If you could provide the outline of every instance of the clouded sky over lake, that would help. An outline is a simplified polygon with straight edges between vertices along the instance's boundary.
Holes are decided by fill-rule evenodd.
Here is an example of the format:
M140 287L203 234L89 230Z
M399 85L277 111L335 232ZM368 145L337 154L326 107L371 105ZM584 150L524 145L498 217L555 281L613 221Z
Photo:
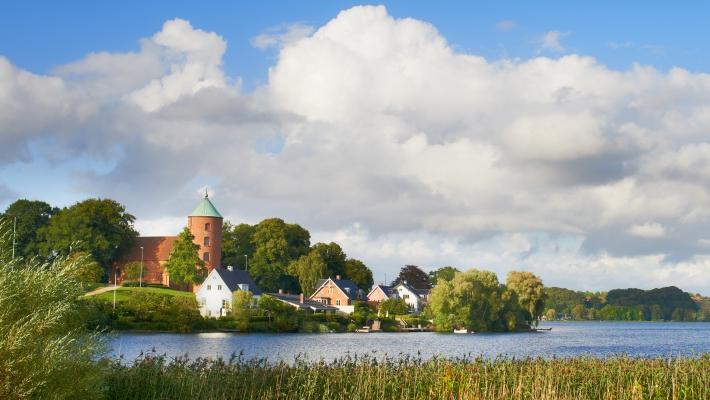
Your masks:
M581 6L560 2L493 5L398 2L377 6L315 1L199 5L193 2L85 4L28 2L7 6L0 15L0 206L2 210L17 197L40 199L61 207L94 196L115 198L137 217L137 227L144 235L175 235L207 186L215 204L229 221L254 223L273 215L309 228L315 241L337 241L351 257L362 259L375 271L375 281L393 278L402 265L475 267L495 270L503 280L507 271L525 269L539 274L547 285L593 290L676 285L688 291L710 293L710 75L708 5L668 7L597 2Z

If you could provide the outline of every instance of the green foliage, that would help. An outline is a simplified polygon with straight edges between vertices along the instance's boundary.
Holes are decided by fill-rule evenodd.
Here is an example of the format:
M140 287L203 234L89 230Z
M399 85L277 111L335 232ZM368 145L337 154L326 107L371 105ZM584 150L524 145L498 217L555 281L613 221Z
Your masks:
M311 252L292 262L289 266L289 273L297 277L302 293L307 297L311 295L315 290L315 286L318 280L326 276L326 264L319 253L315 251L311 251Z
M227 221L223 224L222 231L222 261L223 265L231 265L239 269L246 269L248 260L253 258L255 248L252 242L255 229L253 225L243 224L233 225Z
M51 218L46 226L39 229L38 235L42 240L40 247L41 253L47 256L62 255L67 255L75 251L87 252L107 271L113 261L129 247L138 233L133 229L134 216L127 213L124 206L111 199L88 199L63 209Z
M345 261L345 277L351 280L361 289L366 293L370 290L374 282L372 272L362 261L350 258Z
M286 224L283 220L276 218L262 220L255 228L252 239L254 247L254 254L253 259L250 263L249 271L258 285L265 291L276 291L281 288L290 291L298 291L298 286L296 280L285 278L288 274L288 266L291 261L299 258L309 252L310 238L309 232L296 224ZM278 286L288 284L292 287Z
M9 231L14 229L14 234L6 244L11 252L12 244L14 239L15 252L15 256L25 259L38 255L41 241L37 234L40 229L48 224L50 218L60 210L42 201L33 201L24 199L20 199L9 205L5 211L0 217L7 221Z
M236 329L243 332L247 331L249 327L249 323L252 312L252 298L253 294L249 291L239 290L233 293L233 296L231 308L231 314L236 324Z
M553 308L549 308L545 313L545 318L549 321L553 321L557 319L557 313L555 309Z
M68 258L68 263L73 266L72 272L83 288L90 285L101 281L103 274L103 270L99 264L92 258L90 254L82 252L78 252L71 254Z
M326 264L327 275L323 277L328 277L335 278L338 274L343 278L349 278L346 272L346 264L347 256L337 243L331 242L329 243L317 243L312 246L311 250L319 254Z
M454 280L441 282L432 290L429 299L427 315L432 315L437 330L446 332L463 327L476 331L511 330L510 325L516 326L518 321L510 321L515 315L517 299L512 291L505 291L505 287L499 284L496 274L492 272L473 269L455 275Z
M402 267L397 278L393 281L391 285L394 286L400 283L405 282L410 286L416 289L431 289L431 284L429 279L429 275L417 266L413 265L407 265Z
M0 399L30 398L97 398L103 374L101 364L94 361L105 351L99 335L84 330L84 318L81 305L77 300L83 293L80 282L76 278L76 271L84 268L80 264L86 260L82 258L68 259L60 256L47 263L40 263L30 256L26 262L11 259L4 253L0 260L0 281ZM3 250L11 239L11 229L6 222L0 222L0 240Z
M380 315L400 315L409 313L411 310L409 306L403 299L397 298L390 298L386 300L379 303L379 307Z
M175 242L169 258L165 266L166 270L169 274L170 280L178 284L199 284L203 282L206 277L207 273L204 262L199 256L199 248L201 247L193 242L194 238L188 228L184 228Z
M698 357L688 358L654 359L621 357L599 358L489 358L435 359L400 358L348 357L328 362L271 362L265 359L245 359L236 355L229 360L190 360L183 358L170 361L163 357L147 356L128 364L115 363L106 384L109 399L301 399L305 400L328 399L359 399L366 400L399 399L425 400L433 399L710 399L710 387L707 383L707 372L710 368L710 354Z
M429 272L429 278L431 285L436 285L439 280L443 280L450 281L454 278L455 274L461 272L460 270L454 267L450 266L446 266Z
M298 330L299 322L298 313L295 308L280 301L271 296L266 295L262 295L259 300L257 311L258 314L267 318L269 330L279 332L290 332Z
M140 279L142 267L141 262L137 261L133 261L125 265L123 272L125 281L137 281Z
M545 303L545 297L544 286L540 278L529 272L525 271L512 271L508 273L506 281L506 287L516 293L520 305L528 314L527 321L532 324L536 324L543 312Z

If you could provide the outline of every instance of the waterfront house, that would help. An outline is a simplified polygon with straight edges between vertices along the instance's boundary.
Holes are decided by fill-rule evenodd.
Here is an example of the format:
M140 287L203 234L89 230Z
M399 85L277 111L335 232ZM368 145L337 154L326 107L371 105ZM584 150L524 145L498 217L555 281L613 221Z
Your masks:
M209 317L218 317L226 315L231 308L231 304L234 293L239 290L250 291L256 299L261 295L261 291L246 270L239 270L228 266L228 267L212 269L205 280L196 291L196 295L200 312L202 316Z
M336 307L324 304L320 301L313 300L306 298L302 292L300 295L286 294L280 291L279 293L268 293L265 295L271 296L282 302L291 306L299 310L316 313L316 312L331 313L339 311Z
M339 275L334 278L322 279L317 282L315 292L308 298L326 305L336 307L340 312L351 314L354 310L353 302L361 300L364 301L367 299L363 292L358 287L355 283L347 279L342 279Z
M367 296L368 303L378 303L390 299L402 299L410 308L415 313L420 313L425 307L430 291L427 289L417 289L411 286L405 281L393 286L381 285L375 285Z
M378 285L374 285L372 289L367 296L367 301L371 303L379 303L394 297L393 287L386 285L380 284Z

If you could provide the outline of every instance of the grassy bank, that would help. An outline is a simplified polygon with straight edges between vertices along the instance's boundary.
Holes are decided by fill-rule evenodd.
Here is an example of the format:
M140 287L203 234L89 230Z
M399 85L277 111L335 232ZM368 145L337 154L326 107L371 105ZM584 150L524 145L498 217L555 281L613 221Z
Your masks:
M424 361L415 359L377 361L370 358L348 358L329 363L270 364L263 360L242 360L237 357L228 362L203 360L191 361L180 359L170 362L162 358L147 357L139 360L132 366L114 365L106 383L107 397L111 399L330 399L581 399L710 399L710 353L697 358L645 359L618 357L605 359L585 358L544 360L540 359L470 359Z

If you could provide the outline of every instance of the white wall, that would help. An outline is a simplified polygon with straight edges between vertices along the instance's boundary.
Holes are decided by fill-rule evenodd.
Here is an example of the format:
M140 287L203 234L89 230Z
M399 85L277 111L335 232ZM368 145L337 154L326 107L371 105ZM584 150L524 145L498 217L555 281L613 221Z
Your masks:
M403 299L412 309L416 313L420 312L421 303L419 298L416 294L412 292L402 285L397 285L394 289L395 294L396 293L397 297Z
M231 306L232 297L232 293L227 286L222 280L218 273L212 271L197 291L196 294L200 312L203 317L208 317L217 318L222 315L225 315L227 309L223 309L223 300L227 300Z

